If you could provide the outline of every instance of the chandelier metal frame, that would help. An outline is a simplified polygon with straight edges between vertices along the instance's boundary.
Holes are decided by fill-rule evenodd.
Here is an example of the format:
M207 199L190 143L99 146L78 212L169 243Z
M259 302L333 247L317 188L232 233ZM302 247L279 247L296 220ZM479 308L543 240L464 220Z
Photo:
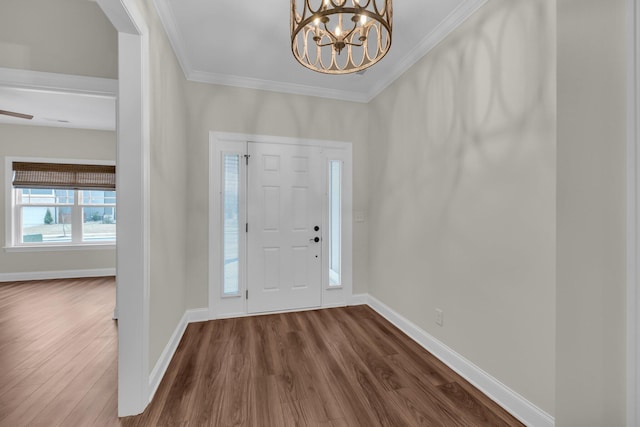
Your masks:
M347 74L361 71L380 61L390 50L392 38L392 0L291 0L291 44L293 55L300 64L314 71L327 74ZM297 6L302 2L303 10L299 12Z

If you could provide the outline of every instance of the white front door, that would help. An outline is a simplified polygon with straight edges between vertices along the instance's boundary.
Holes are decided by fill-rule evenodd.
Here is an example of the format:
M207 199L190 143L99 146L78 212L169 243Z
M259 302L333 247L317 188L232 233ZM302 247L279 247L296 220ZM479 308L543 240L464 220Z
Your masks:
M248 289L247 308L250 313L317 307L321 306L322 278L322 249L323 185L322 153L320 147L270 143L251 143L247 144L249 156L247 190L247 220L248 224L247 243Z

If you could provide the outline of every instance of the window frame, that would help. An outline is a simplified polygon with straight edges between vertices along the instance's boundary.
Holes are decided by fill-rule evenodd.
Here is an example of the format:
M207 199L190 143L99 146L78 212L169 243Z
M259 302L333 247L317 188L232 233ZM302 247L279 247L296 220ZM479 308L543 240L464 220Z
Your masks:
M86 159L15 157L5 157L5 251L10 252L71 250L99 249L112 248L116 247L117 241L90 242L82 241L83 233L82 210L86 207L91 207L95 205L86 205L80 198L81 190L74 190L74 202L71 206L72 210L72 242L48 242L44 243L36 242L29 242L25 243L21 241L21 218L20 211L24 205L16 202L16 192L12 184L13 176L13 162L26 162L49 163L103 165L114 166L116 161ZM114 208L117 209L117 203L113 203ZM80 233L73 233L78 228Z
M328 156L326 164L327 178L327 200L326 219L327 231L326 248L325 252L326 256L326 270L327 278L324 285L328 289L339 289L343 287L342 273L343 255L343 204L344 182L343 178L344 160L340 158L333 158L336 156ZM334 210L333 178L334 180L332 165L338 165L337 188L338 191L337 196L337 216L334 218ZM337 273L331 268L333 263L335 243L337 243L337 259L339 270ZM337 274L338 280L336 283L332 283L332 273ZM333 234L337 228L337 236ZM338 241L333 240L336 236ZM334 219L338 220L334 223Z
M247 220L246 215L246 162L242 162L246 157L246 152L242 153L237 150L225 150L220 152L220 186L221 190L220 205L220 234L222 238L220 240L220 250L222 266L221 271L221 298L241 298L244 291L246 291L245 265L246 251L246 232L242 231L242 224L246 224ZM238 156L238 190L237 195L238 219L238 236L237 234L238 246L237 250L238 258L238 269L237 290L234 292L225 292L225 270L224 257L226 245L225 228L225 219L226 199L225 186L226 182L225 177L226 168L225 160L226 156Z
M231 153L248 154L247 146L248 142L259 143L315 146L321 149L321 160L325 165L328 159L343 161L342 178L342 186L341 275L341 286L328 287L328 258L324 255L322 266L321 307L343 306L361 301L362 295L353 295L352 272L353 250L352 238L354 226L353 222L353 175L352 142L296 138L279 136L233 133L209 131L208 174L209 181L208 200L209 213L208 242L208 265L209 313L211 318L220 318L248 314L246 293L242 292L240 297L222 297L222 217L222 197L221 153L226 152ZM327 230L328 218L326 210L322 218L321 229L323 233ZM327 253L328 238L323 234L321 242L323 254ZM241 213L247 213L246 197L242 198ZM366 217L365 211L360 211L358 223L364 222ZM327 169L323 168L322 178L324 183L328 182ZM323 204L327 203L327 192L323 191ZM246 291L246 281L243 276L241 288ZM247 233L241 233L241 239L246 239ZM241 267L241 275L246 272L246 267ZM241 250L246 262L247 253ZM242 161L241 166L246 168L246 162ZM247 177L244 172L241 177Z

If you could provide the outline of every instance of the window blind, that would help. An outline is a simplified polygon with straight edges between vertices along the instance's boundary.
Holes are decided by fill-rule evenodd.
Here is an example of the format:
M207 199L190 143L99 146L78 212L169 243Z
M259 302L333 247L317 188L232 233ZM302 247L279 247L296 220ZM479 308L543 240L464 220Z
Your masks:
M114 191L116 187L116 166L102 165L69 164L24 162L13 162L13 188L36 188L69 189L107 191Z

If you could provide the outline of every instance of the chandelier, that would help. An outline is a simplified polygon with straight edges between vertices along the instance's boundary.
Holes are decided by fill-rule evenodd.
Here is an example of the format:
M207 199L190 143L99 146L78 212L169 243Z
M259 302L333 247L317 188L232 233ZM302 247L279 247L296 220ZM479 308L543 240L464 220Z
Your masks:
M291 39L293 56L304 66L312 70L327 74L346 74L361 71L380 61L390 49L392 37L392 0L291 0ZM298 11L298 4L302 10Z

